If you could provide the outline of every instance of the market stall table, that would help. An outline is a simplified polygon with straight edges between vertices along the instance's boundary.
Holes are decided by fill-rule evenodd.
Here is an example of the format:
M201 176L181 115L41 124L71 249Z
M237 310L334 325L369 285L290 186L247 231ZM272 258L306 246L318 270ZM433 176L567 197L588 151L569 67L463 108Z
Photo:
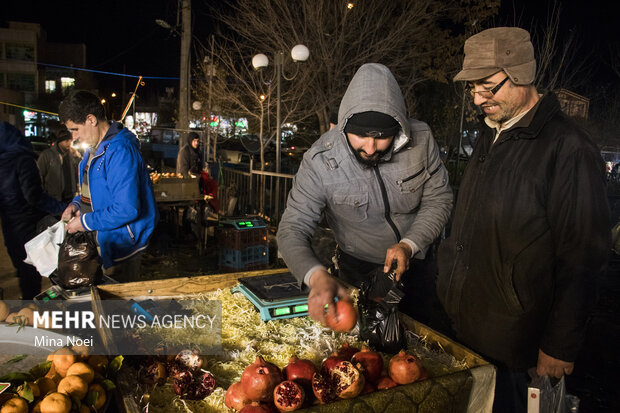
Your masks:
M401 319L412 336L424 338L429 347L446 354L452 359L459 361L459 367L441 374L433 374L429 379L398 387L324 405L314 405L298 411L309 412L339 412L343 411L404 413L423 412L478 412L491 411L495 381L495 367L470 350L405 315L400 314ZM95 313L100 315L103 311L102 300L141 300L149 298L185 298L236 286L239 278L260 276L286 273L288 269L279 269L171 279L92 287L92 302ZM140 408L133 395L123 394L124 409L130 413L139 412ZM104 342L110 345L113 352L113 342L110 330L100 329L100 333ZM268 323L285 323L289 320L276 320Z

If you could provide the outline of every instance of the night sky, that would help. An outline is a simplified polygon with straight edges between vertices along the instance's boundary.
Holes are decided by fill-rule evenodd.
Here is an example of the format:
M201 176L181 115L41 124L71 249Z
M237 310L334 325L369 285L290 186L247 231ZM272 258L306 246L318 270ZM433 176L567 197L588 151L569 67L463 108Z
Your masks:
M36 22L42 24L51 42L75 43L85 43L87 47L87 68L115 72L123 72L123 64L127 74L151 76L178 76L180 39L155 23L155 19L163 19L174 25L177 18L177 1L173 0L97 0L66 0L44 1L22 0L3 0L0 20L5 23L10 20ZM562 2L561 30L563 34L575 29L582 40L582 47L588 50L598 50L591 59L596 59L597 74L593 82L614 80L606 55L609 42L620 42L620 25L615 22L616 14L611 11L615 2L604 0L571 0ZM543 21L553 0L503 0L495 25L510 25L516 22L526 28L532 19ZM214 0L192 0L193 34L206 45L209 34L214 30L214 22L209 19L207 4L226 3ZM97 76L103 88L120 88L121 77Z

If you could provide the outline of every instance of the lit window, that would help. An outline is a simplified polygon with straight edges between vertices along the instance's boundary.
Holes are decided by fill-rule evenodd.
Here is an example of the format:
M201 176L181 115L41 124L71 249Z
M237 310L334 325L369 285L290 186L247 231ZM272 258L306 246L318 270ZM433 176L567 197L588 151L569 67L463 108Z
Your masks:
M51 93L55 92L56 88L56 81L54 80L46 80L45 83L45 89L46 93Z
M75 85L75 78L65 77L61 77L61 83L63 91L67 89L67 88L74 87Z

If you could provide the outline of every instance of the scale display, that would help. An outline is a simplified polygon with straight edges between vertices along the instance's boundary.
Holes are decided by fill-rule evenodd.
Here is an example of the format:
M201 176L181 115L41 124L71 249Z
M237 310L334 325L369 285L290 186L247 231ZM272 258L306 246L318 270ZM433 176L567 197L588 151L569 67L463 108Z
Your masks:
M246 217L244 218L233 218L224 220L220 220L220 225L224 226L229 225L234 227L238 230L252 229L259 228L266 228L266 224L262 219L254 217Z
M308 315L308 303L307 305L308 291L304 284L300 289L300 282L289 272L285 273L251 277L239 278L240 284L232 290L235 292L240 292L246 296L257 308L263 321L267 321L277 319L283 319L304 316Z

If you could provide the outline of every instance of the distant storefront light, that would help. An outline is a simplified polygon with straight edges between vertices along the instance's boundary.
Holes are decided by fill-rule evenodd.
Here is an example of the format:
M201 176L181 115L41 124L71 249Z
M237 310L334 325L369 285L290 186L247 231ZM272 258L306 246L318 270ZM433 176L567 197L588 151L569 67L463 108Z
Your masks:
M54 80L46 80L45 83L45 89L46 93L51 93L55 92L56 88L56 81Z
M67 89L67 88L74 87L75 85L75 78L67 77L61 77L61 84L63 91Z

